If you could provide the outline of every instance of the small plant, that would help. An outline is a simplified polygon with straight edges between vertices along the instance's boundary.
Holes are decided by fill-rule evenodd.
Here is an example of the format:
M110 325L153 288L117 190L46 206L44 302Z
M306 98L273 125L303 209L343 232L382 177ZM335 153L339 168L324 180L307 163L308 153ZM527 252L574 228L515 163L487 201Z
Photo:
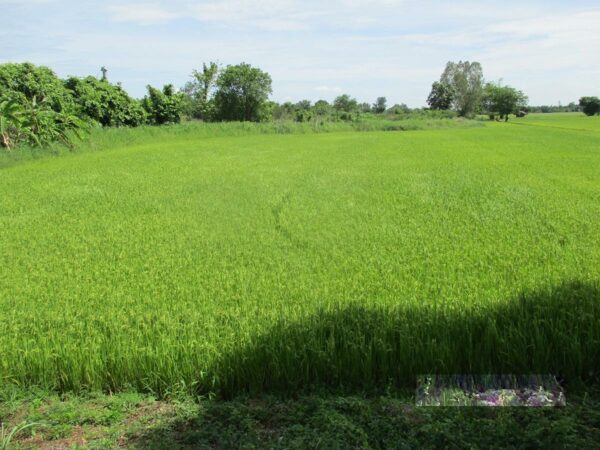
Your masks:
M5 429L4 423L0 423L0 450L9 450L11 447L11 443L14 437L19 433L23 431L28 428L35 426L44 426L39 423L23 423L19 425L15 426L11 430Z

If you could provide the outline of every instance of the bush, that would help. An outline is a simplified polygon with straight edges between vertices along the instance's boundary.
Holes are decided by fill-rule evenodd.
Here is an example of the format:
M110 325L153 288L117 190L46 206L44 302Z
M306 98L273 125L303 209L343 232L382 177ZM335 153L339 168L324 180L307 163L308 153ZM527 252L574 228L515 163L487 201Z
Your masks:
M154 125L158 125L179 123L184 109L184 96L180 93L175 93L173 85L164 85L162 91L149 85L147 86L148 94L142 101L142 105L147 114L148 122Z
M138 126L144 123L146 119L146 114L139 101L131 98L119 85L115 85L103 80L89 76L82 79L71 77L65 81L65 85L72 95L79 115L87 117L105 126Z
M597 97L587 96L589 97L583 97L578 101L582 111L588 116L592 116L595 115L600 114L600 99Z
M43 101L46 106L56 112L72 112L74 108L73 99L63 83L51 69L43 66L36 66L30 63L9 63L0 65L0 97L7 99L9 98L19 103L24 107L35 98L39 102Z

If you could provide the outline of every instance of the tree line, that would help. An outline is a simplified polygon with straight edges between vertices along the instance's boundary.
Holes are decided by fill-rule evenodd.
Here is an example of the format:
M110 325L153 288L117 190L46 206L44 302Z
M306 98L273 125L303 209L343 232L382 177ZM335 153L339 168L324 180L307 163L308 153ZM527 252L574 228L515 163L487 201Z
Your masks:
M161 88L148 85L146 95L141 99L131 98L119 83L111 83L103 66L100 79L92 76L61 79L49 68L28 63L10 63L0 65L0 146L10 149L22 143L38 146L44 146L57 141L71 146L74 138L81 137L89 127L96 125L111 127L174 124L185 118L211 122L220 121L251 121L290 120L299 122L318 121L356 121L364 114L401 116L405 114L419 115L427 113L429 117L472 117L477 114L486 114L493 118L508 120L509 114L523 115L528 111L527 98L522 92L512 87L484 81L482 67L478 62L448 62L439 80L434 82L427 100L429 108L411 109L404 104L387 105L386 97L378 97L374 103L361 103L347 94L340 95L331 103L324 100L277 103L269 100L272 90L272 80L269 74L246 63L222 67L213 62L203 64L202 69L193 71L191 78L180 90L169 83ZM600 101L595 97L582 97L579 107L588 115L599 114Z
M472 117L478 114L486 114L492 119L498 119L508 121L510 113L521 117L530 112L576 112L581 111L590 116L600 114L600 99L596 97L583 97L579 100L579 104L572 102L565 106L528 106L528 98L522 91L510 86L504 86L499 82L485 82L481 64L477 62L459 61L458 63L448 62L439 80L433 83L427 102L431 109L440 110L454 110L459 116Z

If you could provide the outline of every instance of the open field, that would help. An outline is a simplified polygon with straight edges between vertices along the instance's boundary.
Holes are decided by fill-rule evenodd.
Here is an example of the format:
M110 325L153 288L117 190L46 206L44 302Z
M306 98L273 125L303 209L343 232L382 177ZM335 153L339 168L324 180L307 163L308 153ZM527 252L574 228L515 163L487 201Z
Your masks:
M600 132L600 120L594 116L590 117L586 116L582 113L536 113L534 114L530 114L524 118L518 119L513 119L512 123L558 128L559 129L564 129L586 131L593 131Z
M530 116L522 122L537 126L494 123L478 128L392 132L222 136L169 135L101 151L30 161L0 170L0 378L4 382L67 391L132 389L163 395L179 391L233 396L241 392L296 391L315 385L344 390L412 386L418 373L557 373L569 380L595 380L600 372L600 136L597 119L570 115L562 120Z

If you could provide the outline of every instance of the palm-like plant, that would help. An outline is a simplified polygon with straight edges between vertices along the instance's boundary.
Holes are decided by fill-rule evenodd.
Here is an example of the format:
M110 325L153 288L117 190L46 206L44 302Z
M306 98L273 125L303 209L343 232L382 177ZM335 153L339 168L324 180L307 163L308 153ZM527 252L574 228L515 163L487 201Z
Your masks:
M0 100L0 129L1 145L9 150L20 142L28 142L31 146L44 147L54 142L59 142L70 148L73 148L73 138L82 139L88 125L75 115L64 112L57 112L48 107L44 98L40 101L35 97L24 106L13 100Z
M11 99L0 99L0 145L10 151L19 137L23 132L23 108L19 103Z

